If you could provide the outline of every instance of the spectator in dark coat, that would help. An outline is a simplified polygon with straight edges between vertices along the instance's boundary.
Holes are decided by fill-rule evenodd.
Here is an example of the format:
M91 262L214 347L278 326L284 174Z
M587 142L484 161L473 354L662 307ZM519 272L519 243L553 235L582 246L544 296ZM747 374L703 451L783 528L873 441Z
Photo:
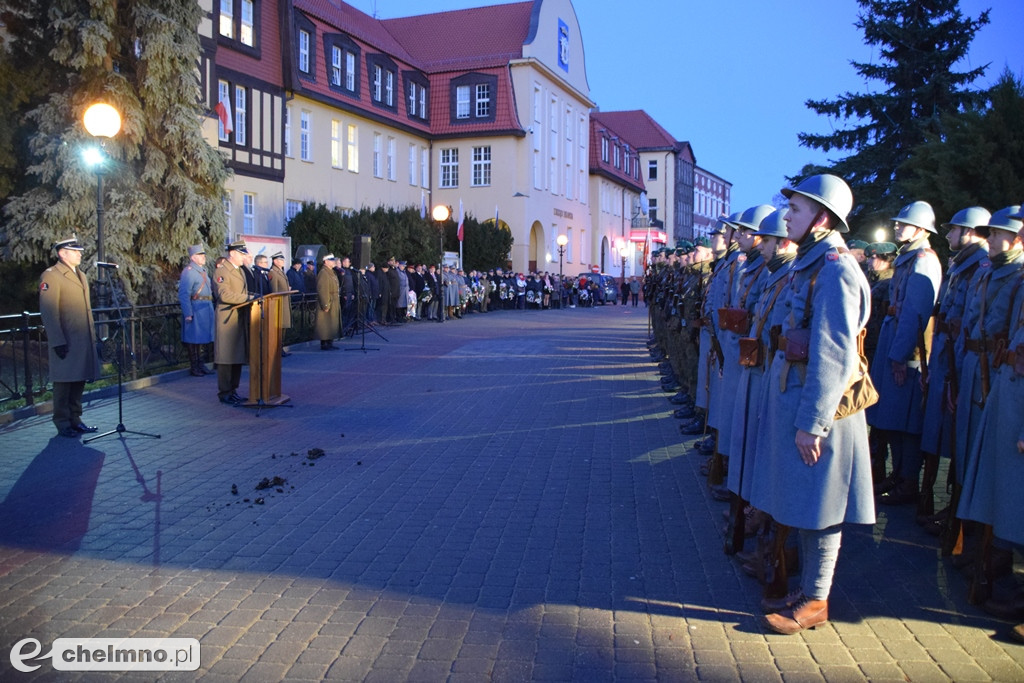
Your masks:
M384 262L376 273L379 290L378 307L377 311L379 320L382 325L389 325L392 318L392 312L390 308L390 304L392 297L390 280L389 276L390 266L387 262Z

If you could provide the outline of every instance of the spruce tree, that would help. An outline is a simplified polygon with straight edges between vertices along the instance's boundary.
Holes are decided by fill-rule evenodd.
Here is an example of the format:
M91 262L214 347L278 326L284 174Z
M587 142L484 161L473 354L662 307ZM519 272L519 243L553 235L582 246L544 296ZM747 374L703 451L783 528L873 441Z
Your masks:
M929 134L942 135L944 116L974 107L984 95L969 88L985 72L987 65L964 71L955 71L955 65L966 56L975 33L989 22L987 10L975 18L966 17L959 11L958 0L857 0L861 8L856 25L863 33L865 43L878 49L874 62L850 62L858 74L877 87L863 93L847 92L831 100L809 100L805 104L815 112L850 124L827 134L800 133L799 143L810 148L848 153L824 167L807 166L800 175L828 171L848 180L854 192L853 229L893 216L908 200L928 197L905 197L900 195L900 165Z
M97 144L85 130L81 119L88 105L100 100L118 108L122 118L121 132L104 144L108 167L104 177L104 240L107 260L121 263L120 274L128 291L144 302L168 300L189 244L221 245L227 230L220 196L228 171L222 156L202 136L204 110L198 81L200 5L193 0L96 0L87 4L72 0L0 0L0 13L9 31L9 45L0 58L6 62L34 63L47 78L45 95L22 111L30 129L25 162L28 186L8 197L0 243L6 258L34 262L53 260L48 246L55 240L75 230L87 246L86 262L95 255L96 219L96 174L83 162L83 149Z

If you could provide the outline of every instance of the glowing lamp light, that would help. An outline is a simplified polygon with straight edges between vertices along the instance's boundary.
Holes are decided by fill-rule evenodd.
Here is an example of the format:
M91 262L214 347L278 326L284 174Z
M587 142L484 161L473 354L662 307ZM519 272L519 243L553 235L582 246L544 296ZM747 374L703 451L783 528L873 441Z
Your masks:
M884 242L887 236L885 228L879 228L875 231L874 236L875 242Z
M561 247L565 247L568 242L568 237L563 234L559 234L556 239L556 243Z
M83 122L86 129L93 137L100 137L111 138L117 134L121 127L121 117L117 110L109 104L103 103L97 103L90 106L84 113Z
M438 204L432 210L432 218L436 221L441 222L446 220L450 217L450 212L447 206Z
M84 149L82 153L83 160L89 167L94 168L102 166L106 159L105 155L103 153L99 148L90 146Z

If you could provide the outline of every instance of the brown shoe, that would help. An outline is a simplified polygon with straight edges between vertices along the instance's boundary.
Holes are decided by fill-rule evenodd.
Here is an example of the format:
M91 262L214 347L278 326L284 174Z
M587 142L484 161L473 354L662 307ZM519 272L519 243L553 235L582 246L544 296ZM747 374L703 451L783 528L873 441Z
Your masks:
M803 595L803 598L791 608L778 613L767 614L763 619L766 626L773 631L786 635L796 634L804 630L812 629L828 621L828 600L812 600Z
M801 588L798 587L786 595L780 598L770 598L766 597L762 599L761 604L762 609L766 614L778 612L788 609L792 607L803 599L804 595Z

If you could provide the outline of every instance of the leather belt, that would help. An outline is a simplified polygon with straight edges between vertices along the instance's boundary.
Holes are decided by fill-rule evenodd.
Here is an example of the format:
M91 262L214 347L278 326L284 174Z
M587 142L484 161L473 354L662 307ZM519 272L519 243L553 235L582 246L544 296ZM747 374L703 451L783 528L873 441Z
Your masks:
M787 341L786 337L780 335L778 338L778 346L777 350L785 353L787 348Z
M193 300L202 301L212 301L212 296L203 296L194 295L190 298Z
M1003 364L1013 366L1017 363L1018 358L1021 354L1012 350L1006 350L1004 357Z
M994 350L994 344L989 343L988 340L976 339L968 339L965 343L965 350L972 353L976 353L990 352Z

